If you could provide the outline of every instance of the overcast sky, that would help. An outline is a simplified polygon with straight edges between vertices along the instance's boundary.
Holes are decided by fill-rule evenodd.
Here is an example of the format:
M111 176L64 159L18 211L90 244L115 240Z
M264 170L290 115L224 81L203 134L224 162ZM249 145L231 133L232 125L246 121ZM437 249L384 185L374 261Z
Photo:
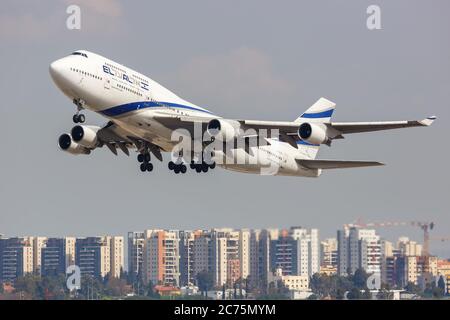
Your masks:
M320 228L321 237L335 236L337 228L360 217L366 221L433 221L437 224L432 236L450 236L448 122L450 94L450 1L423 1L337 0L323 1L74 1L30 1L2 0L0 15L0 85L1 101L0 232L8 236L20 235L79 236L107 234L124 234L128 231L150 228L190 229L228 226L254 228L300 226ZM293 120L321 96L337 102L334 121L357 121L419 119L436 114L439 120L431 127L349 136L321 149L318 158L383 161L386 167L327 171L318 179L246 175L217 169L206 174L175 175L162 163L150 174L141 174L135 156L113 155L106 149L97 150L89 156L73 156L60 151L57 146L58 135L71 130L74 105L53 85L48 72L49 63L77 49L85 49L96 52L137 70L158 81L186 99L224 117L269 120ZM381 6L382 30L369 31L366 26L366 9L371 3ZM403 235L422 241L418 227L379 229L380 234L391 240ZM79 4L81 8L81 30L68 30L66 9L69 4ZM432 242L433 253L450 256L450 243ZM87 111L87 124L102 124L106 120Z

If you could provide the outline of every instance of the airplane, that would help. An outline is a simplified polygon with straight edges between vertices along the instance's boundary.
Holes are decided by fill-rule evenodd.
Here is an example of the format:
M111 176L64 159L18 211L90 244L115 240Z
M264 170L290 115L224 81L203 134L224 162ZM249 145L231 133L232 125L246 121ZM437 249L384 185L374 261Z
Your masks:
M249 173L269 174L286 176L319 177L323 170L345 168L379 166L385 164L373 161L324 160L315 158L321 145L331 146L333 140L342 139L348 134L412 127L430 126L437 117L431 116L419 121L343 122L331 122L336 104L325 98L320 99L293 121L268 121L227 119L217 116L208 110L183 99L153 80L127 67L95 53L84 50L78 50L51 63L49 69L53 82L77 107L72 119L76 124L69 133L62 134L58 140L59 148L74 155L89 154L95 149L105 146L117 156L119 149L129 156L129 149L135 149L141 172L149 172L153 170L152 157L163 161L162 152L172 153L172 160L168 162L168 168L176 174L187 172L187 165L198 173L205 172L218 166L228 170ZM85 125L83 110L90 110L106 118L108 122L103 126ZM184 150L175 152L181 140L188 141ZM212 143L217 143L207 157L205 151ZM230 142L228 149L221 149L216 146ZM184 133L174 140L174 133L181 129ZM260 135L263 131L277 132L272 135ZM233 143L239 140L244 142L240 144ZM276 170L264 170L269 167ZM209 140L203 137L209 135Z

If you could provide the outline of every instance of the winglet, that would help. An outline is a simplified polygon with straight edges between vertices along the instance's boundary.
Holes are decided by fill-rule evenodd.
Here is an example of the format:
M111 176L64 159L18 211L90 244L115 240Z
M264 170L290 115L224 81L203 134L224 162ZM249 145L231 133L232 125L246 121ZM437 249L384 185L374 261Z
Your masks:
M429 126L438 118L435 116L431 116L427 117L427 118L420 121L418 122L421 124L425 126Z

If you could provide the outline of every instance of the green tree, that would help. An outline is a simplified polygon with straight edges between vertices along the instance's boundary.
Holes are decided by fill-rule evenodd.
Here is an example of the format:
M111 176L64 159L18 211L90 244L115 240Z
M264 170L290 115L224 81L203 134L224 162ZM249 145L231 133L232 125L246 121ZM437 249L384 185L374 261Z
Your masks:
M360 290L356 287L354 287L348 292L347 297L348 299L352 300L356 300L363 299L364 297Z
M39 297L46 300L62 300L67 298L68 292L66 285L65 275L61 274L52 276L42 277L38 283L38 289Z
M81 283L80 298L89 300L94 299L101 299L104 293L104 282L101 280L95 277L88 275L82 275L81 279Z
M423 293L420 287L412 282L408 282L406 286L405 285L405 290L409 293L415 294L417 295L421 295Z
M446 293L446 284L444 279L443 276L440 276L438 282L438 287L441 291L442 295L445 295Z
M212 288L213 284L213 277L212 273L208 272L205 270L197 274L196 278L197 282L197 284L202 294L202 295L206 296L209 289Z
M120 297L124 296L130 292L130 289L125 279L111 278L107 283L105 288L107 294L113 296Z
M152 299L160 299L160 295L154 290L154 286L155 287L152 281L149 281L148 285L147 286L147 292L146 296Z
M354 274L351 278L351 282L352 281L354 286L360 289L364 289L367 288L367 280L369 276L365 270L361 268L360 268L356 270Z
M383 283L378 293L377 294L377 299L384 300L388 300L392 299L392 294L390 291L391 289L389 285Z
M39 296L38 288L38 284L40 280L38 276L31 274L25 274L27 275L17 278L14 285L15 289L15 292L18 293L22 292L27 293L34 299L40 299L43 297Z

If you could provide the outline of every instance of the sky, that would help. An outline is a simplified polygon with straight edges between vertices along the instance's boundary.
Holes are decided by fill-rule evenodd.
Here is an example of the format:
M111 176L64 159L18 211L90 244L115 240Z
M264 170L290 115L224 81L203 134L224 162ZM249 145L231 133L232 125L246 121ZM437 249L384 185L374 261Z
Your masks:
M172 1L66 0L40 1L2 0L0 15L0 132L2 137L0 167L0 235L82 236L112 234L125 235L129 231L155 228L190 229L218 227L255 228L301 226L320 229L320 238L333 237L342 225L360 219L366 222L401 221L433 221L436 225L431 237L450 237L448 144L447 140L450 94L450 2L446 0L422 1L343 0L287 1ZM113 155L105 148L96 150L89 156L73 156L58 150L57 137L73 128L72 117L76 107L54 86L48 72L49 63L78 49L93 51L141 72L188 100L226 118L292 121L322 96L338 103L333 121L413 120L436 114L439 118L431 127L352 135L321 148L318 158L382 161L386 167L326 171L319 179L248 175L217 169L207 174L174 175L165 164L156 164L151 175L140 172L135 156ZM416 226L378 229L380 235L392 241L403 235L422 242L422 234ZM68 30L66 7L75 3L81 7L81 30ZM373 3L381 8L381 30L368 30L366 8ZM450 242L432 241L431 252L450 258ZM101 125L107 120L87 111L87 124Z

